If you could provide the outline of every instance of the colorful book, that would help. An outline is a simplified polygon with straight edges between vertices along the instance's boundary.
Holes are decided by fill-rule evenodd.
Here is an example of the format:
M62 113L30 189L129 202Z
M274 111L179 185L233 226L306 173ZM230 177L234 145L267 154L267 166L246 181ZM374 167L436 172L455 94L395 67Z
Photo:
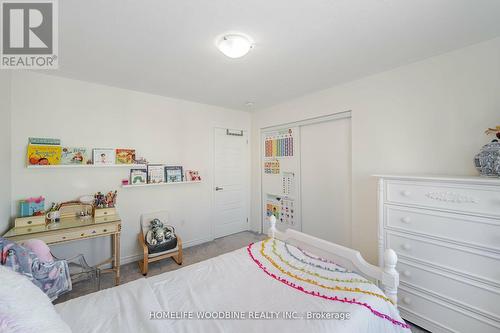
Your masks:
M116 164L133 164L135 160L135 149L116 149Z
M182 182L183 180L183 170L182 166L165 166L165 181L168 182Z
M161 183L165 182L165 178L164 165L160 164L148 164L147 169L147 177L148 183Z
M89 152L87 148L79 147L62 147L61 158L60 164L67 165L90 164L91 160Z
M96 165L111 165L115 164L115 149L105 149L100 148L96 149L93 149L93 164Z
M30 137L29 139L28 137L29 144L49 145L60 145L61 143L60 139L50 138L42 138Z
M29 144L27 151L27 161L28 165L56 165L60 164L61 156L61 147L56 145L39 145Z
M141 169L131 169L130 172L130 184L133 185L143 184L147 183L147 169L143 169L145 168Z

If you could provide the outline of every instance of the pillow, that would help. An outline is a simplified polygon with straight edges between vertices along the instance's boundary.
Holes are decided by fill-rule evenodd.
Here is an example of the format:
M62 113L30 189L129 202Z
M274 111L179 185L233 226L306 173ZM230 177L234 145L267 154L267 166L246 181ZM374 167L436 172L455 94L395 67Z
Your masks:
M46 244L46 243L41 240L35 239L28 239L30 240L22 241L21 240L20 245L25 247L32 251L39 259L41 262L46 263L51 263L55 260L54 259L50 251L50 249Z
M49 298L36 286L24 276L0 265L0 332L4 333L31 332L64 333L71 332L70 328L59 316Z

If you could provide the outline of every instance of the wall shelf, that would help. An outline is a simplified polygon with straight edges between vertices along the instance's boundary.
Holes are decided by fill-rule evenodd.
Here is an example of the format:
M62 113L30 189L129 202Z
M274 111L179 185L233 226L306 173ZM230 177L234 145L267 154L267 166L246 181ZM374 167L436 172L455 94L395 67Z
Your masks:
M26 168L31 169L42 169L63 168L146 168L146 165L138 164L119 164L105 165L83 164L81 165L27 165Z
M127 188L144 187L157 186L161 186L176 185L185 184L200 183L203 181L183 181L181 182L177 182L157 183L148 184L128 185L121 185L122 188Z

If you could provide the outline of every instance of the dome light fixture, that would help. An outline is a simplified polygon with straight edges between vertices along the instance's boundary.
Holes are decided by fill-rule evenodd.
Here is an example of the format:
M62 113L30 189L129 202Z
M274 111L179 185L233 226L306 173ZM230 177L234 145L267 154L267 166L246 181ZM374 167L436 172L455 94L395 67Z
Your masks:
M247 54L254 45L254 44L251 38L243 34L239 33L229 33L224 35L223 35L216 39L216 45L219 50L225 55L230 58L238 58L242 57Z

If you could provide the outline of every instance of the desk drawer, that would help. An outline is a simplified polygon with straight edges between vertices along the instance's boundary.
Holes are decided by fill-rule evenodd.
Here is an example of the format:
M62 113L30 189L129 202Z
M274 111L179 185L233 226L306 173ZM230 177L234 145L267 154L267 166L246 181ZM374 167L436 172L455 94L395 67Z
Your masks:
M469 276L474 276L485 279L497 284L500 283L500 255L465 248L461 246L446 244L442 242L439 244L435 241L426 239L422 237L398 235L392 232L387 232L387 247L394 249L398 255L419 260L425 263L433 264L439 267L446 268L446 267Z
M385 223L389 227L405 231L410 231L453 240L488 248L494 249L500 252L500 220L478 217L467 215L448 213L429 210L388 205L384 205L386 219Z
M94 220L96 224L108 222L119 221L120 219L118 215L109 215L105 216L95 217Z
M488 286L457 276L424 266L399 261L397 265L397 269L400 274L400 281L405 284L415 286L442 296L461 304L464 307L472 307L493 317L500 322L500 315L498 305L500 302L500 289Z
M15 220L15 226L16 228L20 227L24 227L41 225L45 225L46 222L45 215L41 215L43 216L36 216L17 218Z
M424 295L408 287L404 287L400 286L398 293L398 303L404 319L404 312L413 313L424 318L428 318L437 323L442 327L444 331L462 332L467 333L471 332L482 333L498 333L500 329L500 323L469 312L469 311L446 304L428 295Z
M428 207L431 208L451 210L459 212L472 213L483 215L500 216L500 192L499 187L477 186L472 185L464 186L465 185L456 186L449 184L446 185L428 182L417 183L413 183L397 181L387 181L386 202L390 203Z
M95 209L94 216L95 217L101 217L105 216L116 215L117 213L116 208L98 208L100 209Z
M117 231L117 225L106 225L102 226L95 226L87 229L71 231L39 237L47 243L55 243L67 241L71 240L82 239L96 236L106 234L113 233Z

